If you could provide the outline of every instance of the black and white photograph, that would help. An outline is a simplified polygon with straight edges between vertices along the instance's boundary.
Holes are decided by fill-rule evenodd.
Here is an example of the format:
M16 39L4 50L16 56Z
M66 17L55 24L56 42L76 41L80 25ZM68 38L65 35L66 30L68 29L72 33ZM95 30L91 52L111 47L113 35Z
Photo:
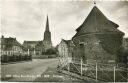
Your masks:
M62 83L60 82L67 83L83 83L88 82L88 83L110 82L114 83L116 82L120 83L121 82L126 83L128 80L128 0L1 0L0 3L0 41L0 61L1 59L0 76L1 82L47 82Z

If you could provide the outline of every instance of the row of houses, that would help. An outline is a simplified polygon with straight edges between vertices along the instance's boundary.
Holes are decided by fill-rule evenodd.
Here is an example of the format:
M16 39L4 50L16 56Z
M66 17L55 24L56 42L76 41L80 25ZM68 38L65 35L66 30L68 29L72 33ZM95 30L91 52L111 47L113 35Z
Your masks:
M19 54L19 53L22 54L26 54L37 55L41 55L43 51L44 53L45 50L42 45L42 41L24 41L23 44L20 44L17 40L16 38L12 38L12 37L7 38L3 36L1 38L1 45L0 43L1 47L1 55L6 55Z
M19 54L19 53L22 54L28 54L29 51L29 54L35 55L33 54L38 55L42 53L39 51L43 50L41 48L41 42L43 41L24 41L23 44L20 44L17 40L16 38L12 38L12 37L7 38L3 36L1 38L1 45L0 43L1 47L1 55L6 55Z
M4 55L8 55L15 54L22 53L23 49L22 50L22 45L15 39L17 38L8 37L10 38L4 38L4 36L2 36L1 39L1 54Z
M1 47L0 51L1 49L1 62L9 62L18 61L27 60L31 60L32 58L33 57L29 54L29 50L25 50L28 48L24 48L22 45L22 44L19 43L16 38L12 38L12 37L7 38L3 36L2 35L1 40L0 46L1 44L0 48Z
M1 53L1 61L4 62L8 62L17 61L21 60L21 57L23 61L24 60L32 59L32 57L37 57L41 56L43 57L48 56L43 54L43 53L47 52L45 48L44 47L43 41L42 40L38 41L24 41L23 44L20 44L17 40L16 38L8 37L9 38L2 36L1 39L0 47L1 51L0 49ZM53 46L50 50L51 53L47 53L50 54L55 54L55 49ZM51 50L52 48L52 52ZM25 58L22 58L23 57Z
M94 6L91 11L87 17L84 21L76 30L77 33L73 36L71 40L66 40L62 39L60 43L57 47L58 47L58 54L60 57L64 57L67 59L62 59L61 63L65 63L67 62L69 58L73 60L80 59L82 59L84 63L93 63L97 62L102 63L114 63L119 62L120 57L118 57L123 55L119 55L120 48L121 48L124 46L126 49L128 45L127 39L124 39L124 42L123 39L124 33L117 29L119 26L119 25L113 22L106 17L97 7L98 6ZM127 55L126 55L122 58L126 59ZM128 60L124 60L125 63ZM70 41L70 45L69 43Z

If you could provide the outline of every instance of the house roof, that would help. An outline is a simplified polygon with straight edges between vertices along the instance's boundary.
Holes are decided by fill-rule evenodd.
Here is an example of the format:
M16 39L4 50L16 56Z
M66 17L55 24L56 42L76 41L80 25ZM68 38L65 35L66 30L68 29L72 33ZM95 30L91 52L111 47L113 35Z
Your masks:
M62 40L68 45L70 45L71 40Z
M12 50L12 47L15 46L23 46L15 39L17 38L13 38L9 37L10 38L1 38L1 43L2 45L6 45L7 46L3 49L6 50Z
M84 34L87 33L91 33L98 32L102 33L110 31L108 32L121 32L116 28L120 26L115 23L109 20L95 5L87 17L82 24L82 25L79 26L76 30L77 32L74 37L78 36L84 33Z
M68 46L72 45L71 44L71 41L73 40L66 40L62 39L61 41L65 42L67 45Z
M1 38L1 44L7 44L10 45L8 44L13 45L21 46L21 44L15 39L17 38L13 38L9 37L10 38Z

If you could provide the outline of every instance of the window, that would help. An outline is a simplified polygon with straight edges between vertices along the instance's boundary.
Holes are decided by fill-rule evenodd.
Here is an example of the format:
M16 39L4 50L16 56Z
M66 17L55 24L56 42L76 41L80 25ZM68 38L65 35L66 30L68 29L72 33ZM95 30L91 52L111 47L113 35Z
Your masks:
M3 54L6 54L6 51L3 51Z
M1 51L1 55L5 54L3 53L5 52Z
M6 48L5 47L5 45L2 45L2 49Z

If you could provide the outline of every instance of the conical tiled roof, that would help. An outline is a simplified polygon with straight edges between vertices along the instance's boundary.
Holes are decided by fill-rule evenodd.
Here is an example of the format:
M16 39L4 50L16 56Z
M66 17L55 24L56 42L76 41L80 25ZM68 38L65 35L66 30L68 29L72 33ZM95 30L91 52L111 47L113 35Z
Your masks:
M76 30L77 32L75 36L74 37L78 36L79 35L87 33L90 33L101 32L99 33L103 32L101 33L108 32L114 32L112 31L117 32L121 32L116 28L119 27L118 25L108 19L95 5L85 20L82 24L82 25L77 28Z

